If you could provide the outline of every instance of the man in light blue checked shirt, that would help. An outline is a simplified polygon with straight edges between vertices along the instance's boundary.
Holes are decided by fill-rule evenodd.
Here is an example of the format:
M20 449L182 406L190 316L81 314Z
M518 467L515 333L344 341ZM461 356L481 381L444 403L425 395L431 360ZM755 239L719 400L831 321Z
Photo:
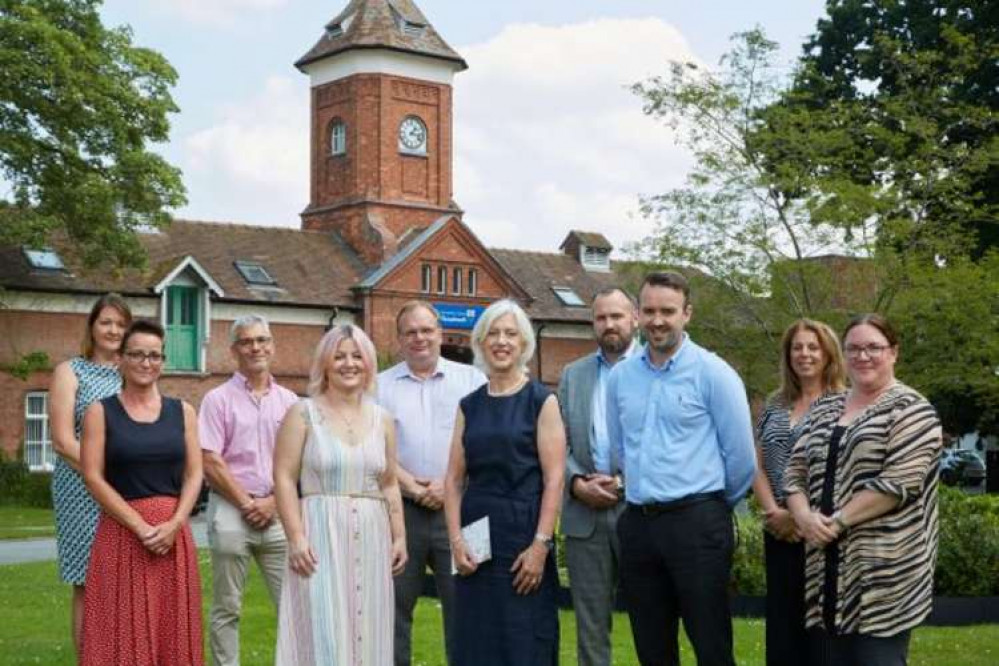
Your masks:
M652 273L645 278L639 293L639 324L647 342L641 352L616 365L607 381L607 428L610 441L624 464L626 509L617 526L621 549L622 588L641 665L658 666L678 663L678 622L681 617L700 666L734 666L728 590L734 544L731 509L749 490L756 467L750 411L744 387L736 372L718 356L695 344L683 330L691 317L688 282L678 273Z

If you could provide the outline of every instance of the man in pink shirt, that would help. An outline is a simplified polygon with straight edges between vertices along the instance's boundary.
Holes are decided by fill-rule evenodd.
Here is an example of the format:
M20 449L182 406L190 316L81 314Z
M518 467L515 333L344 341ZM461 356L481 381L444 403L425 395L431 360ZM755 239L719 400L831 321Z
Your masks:
M199 411L199 431L206 479L211 487L207 513L208 532L213 571L213 590L210 617L210 641L214 665L239 665L239 624L243 592L251 556L256 559L274 603L278 604L286 554L285 534L277 518L273 492L273 453L277 430L288 408L299 399L294 393L278 385L269 371L275 348L267 320L258 315L248 315L235 320L230 331L231 352L239 368L230 380L205 395Z

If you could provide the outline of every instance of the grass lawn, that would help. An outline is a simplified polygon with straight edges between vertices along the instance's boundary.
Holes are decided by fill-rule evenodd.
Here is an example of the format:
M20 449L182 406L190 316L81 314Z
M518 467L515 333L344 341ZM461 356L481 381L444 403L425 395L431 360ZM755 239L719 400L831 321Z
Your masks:
M58 583L55 562L0 567L0 608L7 609L0 625L0 661L7 666L38 665L74 665L69 637L68 589ZM963 666L999 663L999 624L958 628L920 628L914 634L910 658L910 666ZM246 666L271 666L275 637L274 613L259 575L252 567L253 572L246 598L241 632L243 641L242 663ZM423 599L418 606L414 642L414 664L418 666L443 666L440 614L435 599ZM763 664L763 622L758 620L736 620L735 639L738 663L744 666ZM618 614L615 618L613 641L616 664L629 665L637 664L632 645L626 616ZM561 664L576 665L574 615L570 612L561 612ZM209 588L210 572L205 551L200 552L204 590ZM691 666L695 661L688 645L684 644L684 663Z
M0 539L19 539L49 537L53 536L55 532L53 513L51 509L33 508L14 506L0 506Z

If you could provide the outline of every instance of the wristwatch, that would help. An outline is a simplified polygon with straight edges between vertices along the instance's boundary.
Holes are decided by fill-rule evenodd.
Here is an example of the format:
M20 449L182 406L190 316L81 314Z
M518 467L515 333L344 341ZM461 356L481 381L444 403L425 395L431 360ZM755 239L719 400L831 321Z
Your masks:
M619 498L624 496L625 489L623 477L621 474L614 475L615 485L615 491Z
M536 533L534 537L534 541L542 543L548 550L552 550L554 546L554 542L552 536L545 535L541 533Z
M839 529L841 534L847 533L849 526L843 519L841 510L836 510L831 517L833 521Z

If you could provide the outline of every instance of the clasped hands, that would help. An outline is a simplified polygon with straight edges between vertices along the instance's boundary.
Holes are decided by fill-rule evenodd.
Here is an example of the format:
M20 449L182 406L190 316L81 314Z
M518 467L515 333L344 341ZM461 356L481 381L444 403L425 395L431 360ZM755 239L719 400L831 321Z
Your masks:
M836 522L832 516L827 516L814 508L794 514L793 522L797 530L797 534L809 544L818 547L823 547L837 540L842 534L841 526Z
M440 510L443 506L444 500L444 490L443 481L437 480L414 477L413 480L415 485L409 489L408 494L411 500L418 505L429 510L436 511Z
M276 517L276 504L273 495L262 497L252 498L241 506L240 511L244 521L256 530L263 530L270 526Z
M166 555L172 548L182 524L173 518L157 525L153 526L143 521L135 532L144 547L150 552L156 555Z
M617 491L618 487L617 477L600 473L575 476L572 481L572 495L578 500L587 506L594 509L606 509L614 506L621 500Z

